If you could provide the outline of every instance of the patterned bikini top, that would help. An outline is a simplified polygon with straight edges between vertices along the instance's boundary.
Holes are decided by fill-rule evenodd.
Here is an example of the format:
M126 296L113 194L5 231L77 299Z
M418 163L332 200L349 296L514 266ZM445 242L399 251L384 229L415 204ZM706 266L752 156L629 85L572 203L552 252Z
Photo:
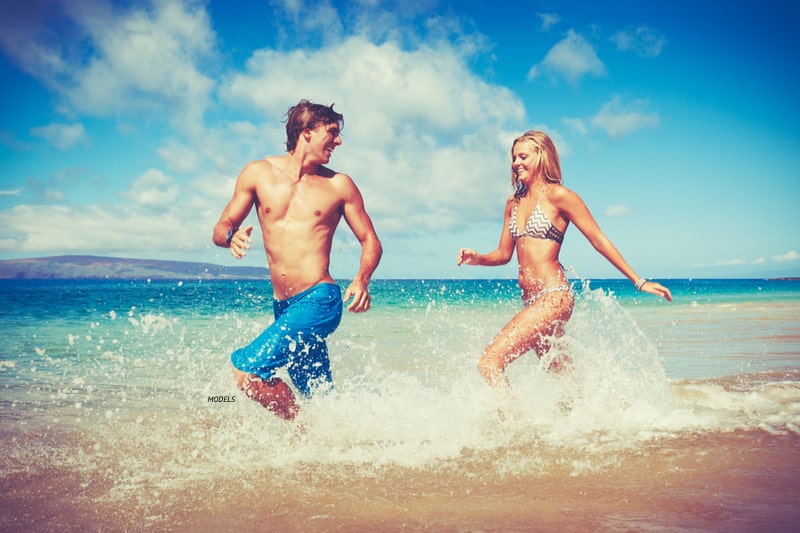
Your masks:
M543 212L540 205L541 198L544 191L544 186L539 194L536 206L527 221L524 232L520 234L517 224L517 211L518 203L513 208L509 223L509 232L514 239L524 236L541 239L547 239L552 240L560 244L563 243L564 233L555 227L548 217Z

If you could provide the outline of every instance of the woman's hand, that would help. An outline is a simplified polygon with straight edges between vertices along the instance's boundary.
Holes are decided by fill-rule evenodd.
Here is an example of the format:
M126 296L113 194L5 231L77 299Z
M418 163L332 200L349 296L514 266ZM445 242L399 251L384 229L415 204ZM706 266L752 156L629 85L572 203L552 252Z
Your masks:
M647 293L655 295L664 297L667 301L671 302L673 298L669 289L656 282L650 281L646 281L639 290Z
M466 248L462 248L459 252L457 259L457 265L459 266L463 264L473 265L477 264L477 258L479 254L474 250Z

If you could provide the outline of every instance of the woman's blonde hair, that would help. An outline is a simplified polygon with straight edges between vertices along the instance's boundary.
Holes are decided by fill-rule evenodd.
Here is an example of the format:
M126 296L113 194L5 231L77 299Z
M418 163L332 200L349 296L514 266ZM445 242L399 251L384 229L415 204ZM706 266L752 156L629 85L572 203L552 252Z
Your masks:
M539 162L534 168L534 172L542 176L545 182L550 183L562 184L562 177L559 158L557 150L552 140L546 133L536 130L529 130L524 133L513 141L511 149L511 157L513 163L513 151L516 144L522 141L530 141L535 145L540 156ZM518 200L527 193L527 186L517 180L514 172L512 168L511 178L515 191L514 197Z

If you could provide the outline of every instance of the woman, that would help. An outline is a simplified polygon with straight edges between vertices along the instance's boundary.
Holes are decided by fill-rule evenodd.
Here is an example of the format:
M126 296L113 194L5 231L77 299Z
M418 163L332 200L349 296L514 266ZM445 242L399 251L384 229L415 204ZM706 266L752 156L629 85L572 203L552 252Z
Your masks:
M559 253L568 224L573 223L602 255L633 283L638 290L672 299L671 293L666 287L638 276L602 231L579 196L563 186L559 159L554 143L544 132L530 130L513 141L511 152L514 193L506 202L503 229L497 249L487 254L480 254L471 249L461 248L456 264L494 266L509 263L516 248L519 265L519 282L525 308L512 318L482 354L478 367L483 376L492 386L509 386L504 370L513 360L533 349L540 359L549 349L548 338L563 335L564 326L571 316L574 304L573 292L559 261ZM548 369L558 372L564 370L570 359L565 357L551 362Z

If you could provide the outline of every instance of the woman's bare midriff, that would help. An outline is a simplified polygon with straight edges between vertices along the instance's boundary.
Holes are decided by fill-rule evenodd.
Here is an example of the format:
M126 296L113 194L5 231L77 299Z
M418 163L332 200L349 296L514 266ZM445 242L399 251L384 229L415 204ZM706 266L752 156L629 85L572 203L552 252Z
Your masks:
M569 282L560 264L556 261L546 263L533 268L520 266L519 271L518 281L522 294L523 300L527 300L546 289L562 286L568 286Z

